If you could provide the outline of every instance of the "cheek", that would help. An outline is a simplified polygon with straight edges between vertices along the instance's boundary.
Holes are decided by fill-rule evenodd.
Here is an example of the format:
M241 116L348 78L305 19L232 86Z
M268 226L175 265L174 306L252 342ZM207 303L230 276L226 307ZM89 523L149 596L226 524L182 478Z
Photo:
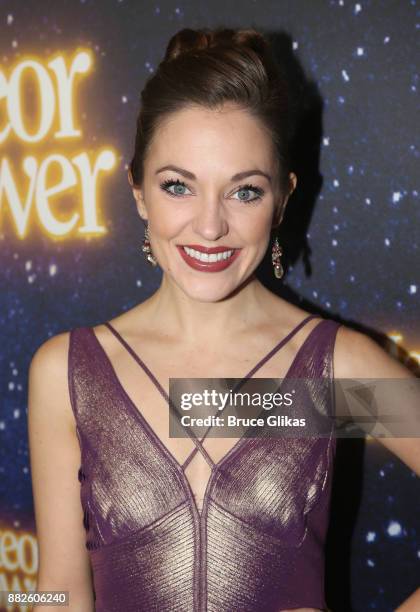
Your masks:
M247 220L246 227L244 230L249 238L254 240L259 241L267 237L267 235L270 231L271 225L271 218L267 215L263 215L255 215L254 219Z
M153 232L156 237L169 238L177 234L185 224L185 220L182 211L174 211L167 208L169 207L159 207L154 210L153 214L150 218L151 227Z

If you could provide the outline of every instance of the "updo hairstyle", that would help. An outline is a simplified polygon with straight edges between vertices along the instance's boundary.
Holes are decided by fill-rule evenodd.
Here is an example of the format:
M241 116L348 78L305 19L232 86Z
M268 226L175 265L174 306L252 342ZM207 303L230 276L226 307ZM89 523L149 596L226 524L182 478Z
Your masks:
M199 105L209 109L218 109L225 103L233 103L261 121L270 134L277 154L279 164L278 168L281 188L287 191L290 168L290 144L294 130L293 105L289 84L283 70L274 58L270 42L262 33L252 29L235 29L224 28L195 30L186 28L176 33L169 41L165 54L156 71L147 81L141 93L140 110L137 121L137 130L135 142L135 152L130 165L133 181L136 186L142 187L144 175L144 161L154 134L162 121L171 114L193 105Z

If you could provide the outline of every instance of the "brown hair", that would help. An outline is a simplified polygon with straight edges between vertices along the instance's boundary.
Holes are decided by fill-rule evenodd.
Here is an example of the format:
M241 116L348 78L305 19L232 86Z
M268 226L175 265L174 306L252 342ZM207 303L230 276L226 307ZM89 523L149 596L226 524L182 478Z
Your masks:
M157 127L168 115L191 105L198 105L212 109L219 107L224 103L231 102L244 109L260 120L270 133L278 156L281 186L285 188L288 184L288 175L290 171L290 142L293 132L292 107L288 82L280 66L275 60L269 40L260 32L253 29L231 29L221 27L213 30L205 29L195 30L187 28L181 30L170 39L164 58L159 65L155 74L150 77L141 93L141 105L138 117L134 156L130 165L134 185L141 186L143 182L144 159Z

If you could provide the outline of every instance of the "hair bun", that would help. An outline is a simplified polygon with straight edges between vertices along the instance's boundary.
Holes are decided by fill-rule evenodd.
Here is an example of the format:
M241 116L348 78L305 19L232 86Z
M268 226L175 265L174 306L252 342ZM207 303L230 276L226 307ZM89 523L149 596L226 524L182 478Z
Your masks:
M134 185L143 185L145 173L144 163L154 136L162 121L171 114L195 105L210 110L219 110L222 105L232 103L260 121L270 135L274 146L282 189L288 192L290 185L289 175L293 153L291 144L296 121L293 81L287 74L289 56L284 53L274 54L275 33L257 30L252 27L241 29L220 26L214 29L204 28L197 29L185 28L173 34L167 45L165 54L153 75L148 78L141 94L134 154L130 166Z
M268 43L263 34L253 29L246 29L236 30L224 27L211 30L207 29L193 30L195 29L185 28L176 33L170 40L167 47L164 61L172 60L190 52L201 51L210 48L228 46L240 46L250 48L259 54L264 54L268 47Z

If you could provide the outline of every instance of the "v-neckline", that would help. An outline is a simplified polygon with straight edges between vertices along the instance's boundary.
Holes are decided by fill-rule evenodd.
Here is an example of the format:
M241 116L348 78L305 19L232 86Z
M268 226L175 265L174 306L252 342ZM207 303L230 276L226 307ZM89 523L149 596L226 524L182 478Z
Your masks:
M149 437L162 452L167 459L173 464L187 482L192 493L191 486L187 477L183 466L193 451L191 451L186 460L181 464L156 433L142 413L126 391L111 361L92 327L86 327L92 338L95 344L99 349L110 372L113 380L125 401L132 411L136 420L148 433ZM248 431L253 428L250 425L245 432L225 454L216 462L212 460L211 472L207 485L210 482L213 471L220 469L227 459L232 457L245 442L254 439L247 436ZM291 373L299 357L315 331L326 320L321 317L315 316L313 318L321 318L321 321L313 327L297 351L287 371L283 377L277 392L281 390L286 380L290 378ZM263 357L241 380L253 378L253 374L265 364L268 356L272 356L271 353L295 330L293 329ZM155 381L159 380L152 374L152 381L156 388L161 392ZM296 328L300 326L308 317L300 322ZM167 392L159 384L167 397ZM203 445L204 452L207 452ZM200 443L199 438L195 438ZM150 369L146 366L150 373Z

